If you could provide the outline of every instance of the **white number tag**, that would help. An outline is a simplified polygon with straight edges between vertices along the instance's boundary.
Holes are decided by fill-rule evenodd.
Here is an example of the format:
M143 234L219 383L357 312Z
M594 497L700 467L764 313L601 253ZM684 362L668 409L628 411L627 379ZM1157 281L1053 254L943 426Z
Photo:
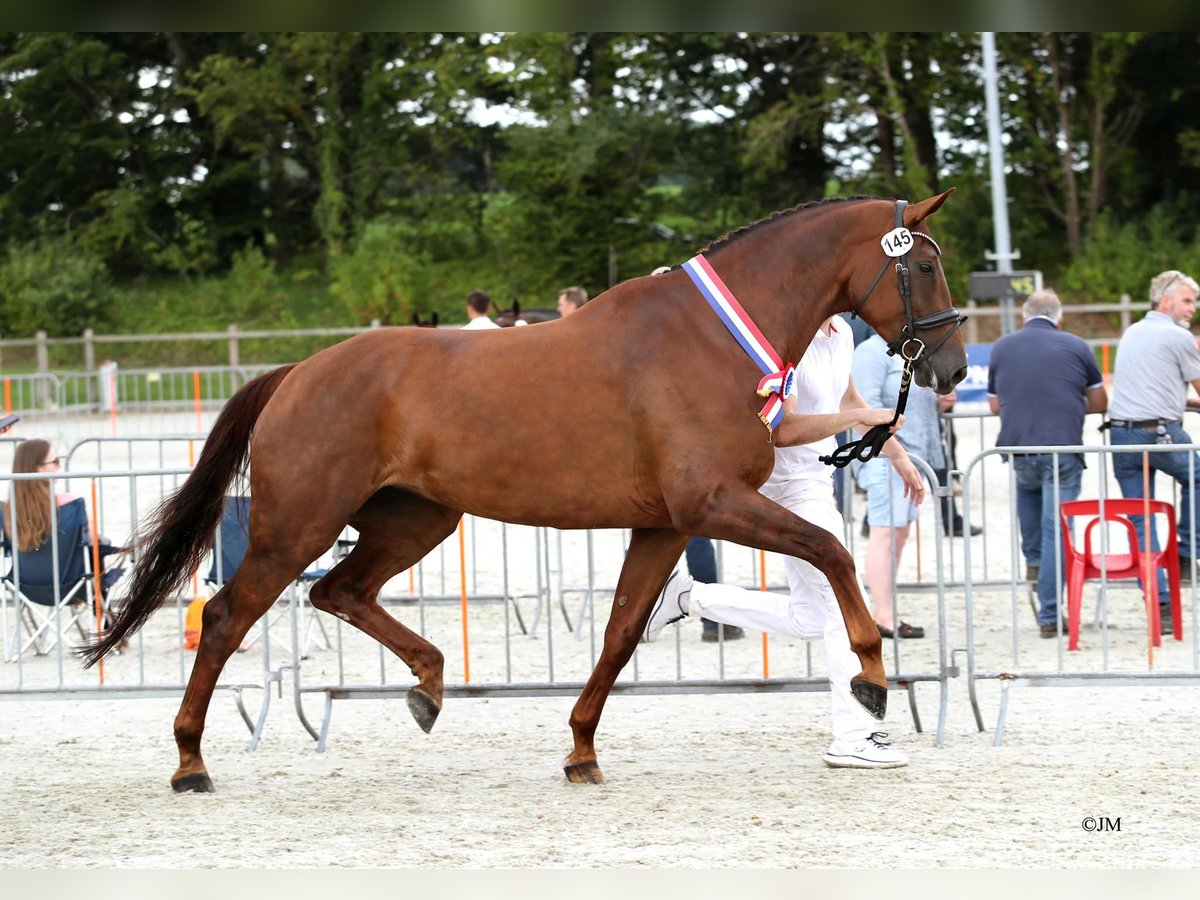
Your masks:
M884 235L881 241L881 245L886 255L890 257L900 257L909 251L913 244L913 238L911 232L906 228L902 226L896 228Z

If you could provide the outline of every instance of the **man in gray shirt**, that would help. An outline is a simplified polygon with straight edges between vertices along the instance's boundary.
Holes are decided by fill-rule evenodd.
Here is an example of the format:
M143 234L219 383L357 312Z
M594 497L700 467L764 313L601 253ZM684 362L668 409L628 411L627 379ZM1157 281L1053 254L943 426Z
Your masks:
M1200 399L1187 397L1189 382L1200 395L1200 352L1188 327L1195 312L1200 285L1190 276L1170 269L1152 279L1149 293L1151 308L1144 319L1130 326L1119 341L1113 380L1114 390L1109 410L1112 445L1192 443L1180 420L1186 408L1200 408ZM1200 476L1200 453L1181 451L1148 454L1152 472L1150 488L1153 497L1153 472L1160 471L1176 479L1181 488L1177 520L1181 573L1186 580L1192 578L1197 536L1192 517L1194 484ZM1143 497L1142 453L1114 454L1113 471L1125 498ZM1160 570L1158 588L1163 634L1173 630L1166 581ZM1139 540L1143 538L1141 517L1133 517Z

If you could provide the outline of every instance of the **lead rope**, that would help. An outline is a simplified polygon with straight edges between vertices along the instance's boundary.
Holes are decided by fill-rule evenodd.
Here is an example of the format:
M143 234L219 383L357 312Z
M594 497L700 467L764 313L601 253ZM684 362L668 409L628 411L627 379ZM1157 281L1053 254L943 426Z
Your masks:
M893 436L892 428L896 425L905 410L914 366L914 360L905 358L895 415L890 423L877 425L868 430L862 437L837 448L832 454L818 457L820 462L843 469L853 461L867 462L880 454L888 439Z

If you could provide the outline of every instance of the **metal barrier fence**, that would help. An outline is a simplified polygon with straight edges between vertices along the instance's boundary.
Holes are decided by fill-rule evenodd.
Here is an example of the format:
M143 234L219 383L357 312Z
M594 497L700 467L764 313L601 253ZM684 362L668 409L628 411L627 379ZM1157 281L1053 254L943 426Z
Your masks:
M185 610L195 593L180 594L160 610L122 653L110 657L91 670L84 670L72 649L76 633L83 639L95 634L95 623L105 615L104 603L86 602L94 585L90 578L77 595L80 604L60 603L65 586L52 586L52 605L35 604L26 594L31 586L22 583L19 550L5 546L5 577L0 582L0 632L3 639L5 664L0 669L0 699L99 699L182 696L193 659L185 647ZM188 469L146 469L122 471L82 470L53 475L0 473L3 495L11 500L14 481L49 481L52 494L79 492L85 502L93 544L83 552L98 555L102 534L123 536L110 542L120 546L133 525L188 475ZM250 749L257 745L268 715L271 683L282 683L282 669L271 669L270 640L263 639L257 651L240 654L227 665L217 685L218 691L233 693L239 713L251 733ZM28 603L34 629L43 615L49 619L45 640L23 648L31 634L25 607ZM259 710L252 716L242 696L252 688L261 691ZM51 528L54 561L66 560L69 548L58 547L57 529ZM120 580L110 590L109 597L120 597ZM113 499L105 506L99 499L106 494ZM265 637L269 624L265 619L261 626ZM55 579L67 577L56 568Z
M119 369L114 365L105 365L96 371L4 376L2 380L4 413L16 412L23 418L13 431L20 434L35 434L64 443L106 431L110 435L146 434L153 435L186 431L205 432L226 400L246 382L277 366L267 365L140 369Z
M1200 684L1197 587L1185 587L1182 644L1168 638L1162 648L1146 648L1141 592L1133 583L1101 582L1097 606L1090 586L1084 610L1095 609L1079 652L1068 651L1064 634L1052 642L1039 637L1020 549L1015 477L998 449L984 447L994 435L995 419L964 417L959 452L978 439L980 449L961 470L963 524L984 523L981 537L945 537L942 503L928 503L895 575L898 615L925 616L937 638L887 644L892 688L906 692L918 731L917 684L937 684L939 692L936 743L944 742L949 680L958 675L957 653L966 653L968 693L976 727L984 730L979 688L995 684L999 695L995 741L1002 740L1013 685ZM625 531L561 531L513 526L466 516L460 530L410 571L384 585L382 605L444 650L448 696L575 696L598 659L608 610L629 538ZM300 724L325 747L335 700L396 697L413 684L406 668L372 640L306 604L308 586L334 561L332 550L288 591L223 674L222 685L235 693L257 743L264 722L272 683L282 692L287 673ZM826 680L808 642L781 638L702 644L697 625L685 625L654 644L640 647L613 692L637 694L827 690ZM68 466L55 487L84 494L96 529L120 540L186 475L205 435L188 434L90 438L75 443L64 456ZM185 686L191 655L183 649L184 609L196 592L195 584L153 618L127 654L110 660L103 677L82 670L64 645L44 658L16 659L0 669L0 698L177 695ZM780 560L757 551L717 542L721 581L786 592ZM1056 452L1082 451L1090 462L1080 497L1119 497L1111 471L1112 452L1163 453L1195 449L1194 445L1115 448L1089 444L1076 448L1041 448ZM848 490L847 539L862 571L855 492ZM0 608L0 626L7 646L18 625L11 591ZM251 685L265 694L257 717L246 714L240 695ZM951 484L936 488L938 500L949 500L955 492ZM323 704L318 713L305 706L315 697ZM927 480L933 471L917 460Z
M380 603L445 652L447 696L576 696L597 661L607 614L628 539L622 530L558 532L465 517L460 529L417 566L386 584ZM307 605L307 590L323 570L336 563L336 546L293 585L262 621L247 653L235 654L222 675L221 688L234 692L257 745L266 718L271 687L291 672L293 698L301 725L325 748L335 699L396 697L412 686L406 667L372 639ZM808 642L781 638L703 644L696 625L654 645L641 645L613 693L658 693L823 691L829 688ZM184 649L184 615L196 589L179 596L152 617L126 654L111 658L101 673L84 672L63 643L47 658L18 658L0 671L0 699L179 695L185 687L192 654ZM176 462L202 439L199 434L85 439L64 456L72 468L56 480L56 489L88 490L90 516L99 531L122 539L189 471ZM915 686L926 682L939 686L938 744L942 739L952 666L947 664L944 587L936 577L928 588L936 598L937 638L916 646L896 640L888 647L891 688L906 692L914 724L921 730ZM722 579L731 583L785 590L780 561L751 549L718 544ZM933 529L926 534L937 573L945 569L940 519L933 509ZM241 703L242 692L252 686L263 690L262 706L253 724ZM11 591L0 608L5 643L15 629ZM319 719L305 711L304 699L316 695L324 701Z
M992 544L976 548L968 543L964 561L969 696L977 722L983 728L978 689L981 682L999 682L1000 694L994 744L1002 743L1012 686L1054 686L1160 684L1200 684L1200 641L1197 630L1197 588L1192 578L1185 579L1182 594L1182 641L1163 634L1161 648L1154 648L1148 629L1148 609L1138 582L1110 580L1103 566L1091 624L1081 628L1081 649L1069 651L1065 625L1059 627L1052 642L1041 638L1036 620L1037 602L1036 587L1024 580L1018 517L1010 515L1005 530L996 529L994 517L983 518L994 532ZM1088 463L1079 497L1107 502L1122 497L1112 473L1113 454L1141 454L1151 488L1157 482L1157 496L1174 499L1175 480L1148 470L1149 459L1156 454L1196 451L1200 444L1021 448L1027 452L1052 454L1081 453ZM1003 465L1004 449L982 451L964 467L964 510L969 522L975 513L972 484L988 483L978 476L986 467ZM1114 531L1103 524L1092 539L1101 554L1132 553L1123 526ZM1056 566L1057 602L1059 611L1067 609L1062 559L1041 558L1041 566ZM1193 465L1190 477L1193 501L1177 514L1194 527L1196 516L1194 493L1197 466ZM1015 473L1008 466L1007 483L1010 508L1015 508L1017 489ZM1064 536L1056 516L1055 547L1061 558ZM1056 475L1053 486L1056 511L1063 497ZM1074 522L1071 543L1079 542L1080 522ZM1159 522L1155 526L1159 541L1166 539ZM1093 592L1086 588L1084 611ZM999 569L1006 577L993 577Z
M560 532L467 518L458 535L450 537L419 566L414 587L406 596L384 593L381 602L442 650L446 659L446 696L576 696L597 661L609 613L600 604L613 596L627 540L621 531ZM640 645L613 688L613 694L647 694L827 691L828 680L814 664L808 641L776 637L702 645L698 626L682 626L652 645ZM314 655L292 669L297 715L320 749L326 746L335 700L400 698L416 683L404 665L379 646L336 619L326 618L333 659L321 663ZM915 728L922 730L915 689L921 682L939 685L937 744L943 740L950 677L957 673L948 658L944 587L936 576L928 588L935 598L936 639L924 642L924 653L896 638L890 644L889 684L907 694ZM786 593L780 562L756 551L727 544L721 548L722 580L751 588L769 587ZM301 604L293 604L293 654L303 658L312 628ZM939 508L932 509L935 572L941 572L944 550ZM466 554L467 545L501 547L498 566L476 551ZM304 700L313 695L323 700L319 724L305 711ZM536 605L528 629L518 601L535 597ZM772 674L772 669L794 670L801 659L803 674ZM923 461L914 460L930 479L933 473ZM462 584L461 592L445 591L445 584ZM510 559L525 560L525 569L508 565ZM482 607L478 601L498 601L493 608ZM556 600L562 621L552 613ZM565 601L578 596L578 607Z

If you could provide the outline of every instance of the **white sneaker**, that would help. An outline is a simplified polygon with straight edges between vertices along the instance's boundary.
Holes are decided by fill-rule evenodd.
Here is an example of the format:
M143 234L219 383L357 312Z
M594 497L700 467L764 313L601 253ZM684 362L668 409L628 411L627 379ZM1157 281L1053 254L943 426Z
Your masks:
M653 608L643 636L645 642L656 641L665 626L679 621L687 616L680 602L681 595L689 591L694 583L694 579L675 570L668 578L662 592L657 599Z
M823 757L825 764L831 767L864 768L895 768L907 766L908 762L907 755L886 741L887 733L874 732L867 737L852 741L833 741Z

